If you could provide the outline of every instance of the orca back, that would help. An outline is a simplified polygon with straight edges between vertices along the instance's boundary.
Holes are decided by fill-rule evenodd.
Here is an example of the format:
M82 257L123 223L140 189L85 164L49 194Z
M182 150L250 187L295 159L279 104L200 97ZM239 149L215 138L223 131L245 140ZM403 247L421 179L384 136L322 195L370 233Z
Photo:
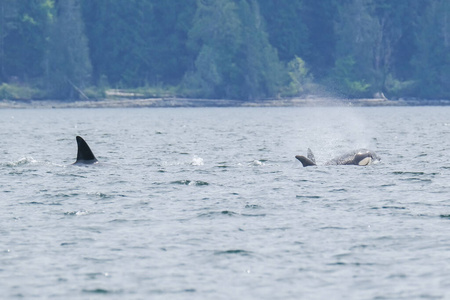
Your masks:
M380 160L376 153L367 149L358 149L353 151L349 152L331 160L325 163L325 165L353 165L366 166L372 163ZM311 150L308 147L307 157L299 155L295 156L298 160L302 163L303 167L312 166L316 165L315 157Z

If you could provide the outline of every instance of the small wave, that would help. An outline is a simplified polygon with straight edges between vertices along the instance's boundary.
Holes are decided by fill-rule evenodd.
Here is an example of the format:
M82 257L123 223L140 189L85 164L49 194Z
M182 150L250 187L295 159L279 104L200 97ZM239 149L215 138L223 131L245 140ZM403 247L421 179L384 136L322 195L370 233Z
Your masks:
M397 209L402 210L406 209L406 207L400 206L382 206L383 209Z
M42 205L46 204L44 202L32 201L31 202L21 203L27 205L29 204L32 205Z
M202 166L204 165L204 161L203 158L199 157L194 157L191 162L191 165L196 166Z
M373 266L376 264L374 263L367 263L353 262L347 263L349 262L343 262L339 261L337 262L331 263L327 263L327 265L332 266L348 266L346 265L353 266L358 266L356 267L363 266Z
M68 246L75 245L78 243L72 242L64 242L59 245L61 246Z
M179 181L174 181L170 183L173 184L184 185L193 186L206 186L210 184L208 182L200 181L182 180L177 180Z
M110 277L110 274L106 272L94 272L96 273L91 273L85 274L91 279L96 279L100 277Z
M241 214L242 216L247 217L264 217L267 215L265 214Z
M391 183L389 184L383 184L379 187L389 187L396 186L396 184L395 183Z
M421 171L395 171L391 173L394 175L399 175L402 177L398 180L405 181L415 181L428 182L432 182L432 179L430 179L430 177L432 178L439 174L439 173L434 172L430 173L426 173Z
M92 192L94 193L89 193L89 195L93 195L97 196L102 199L114 198L112 197L114 196L110 195L100 192Z
M338 188L340 189L333 189L329 191L331 192L347 192L347 189L343 188Z
M110 223L126 223L130 220L122 219L114 219L110 221L108 222Z
M344 230L347 228L335 226L325 226L320 228L322 230Z
M213 211L205 213L202 213L197 216L200 218L212 218L224 216L233 217L239 217L237 216L244 217L264 217L267 215L265 214L253 214L237 213L232 211L226 210L222 210L224 211Z
M432 182L432 180L430 179L424 179L415 177L412 177L408 178L401 179L399 180L406 181L413 181L428 182Z
M105 289L98 288L96 289L83 289L84 294L85 293L98 294L103 294L116 293Z
M373 210L386 209L396 209L401 210L406 209L406 207L396 206L382 206L380 207L376 206L372 206L374 207L369 208Z
M73 216L81 216L89 214L89 212L85 210L81 210L79 211L65 212L64 215Z
M394 171L396 172L392 172L392 174L397 175L408 175L417 176L426 175L433 176L440 175L440 173L436 172L427 173L423 172L405 171Z
M198 217L202 218L207 217L224 216L236 216L240 214L231 211L225 210L223 211L215 211L199 214Z
M403 171L396 171L392 172L392 174L397 175L412 175L416 176L421 175L425 175L425 173L423 172L419 172Z
M253 253L251 252L246 250L238 249L230 249L232 250L216 251L213 253L216 255L223 255L234 254L238 254L244 256L249 256Z
M230 167L224 163L216 166L218 168L222 168L225 169Z
M322 198L320 196L312 195L296 195L296 198L299 199L318 199Z
M265 163L261 160L255 160L250 164L253 166L263 166L264 164Z
M249 204L245 205L245 208L250 209L258 209L263 208L259 205L252 204Z
M67 198L76 197L80 195L81 194L75 193L68 194L64 193L58 193L54 195L52 194L45 194L45 197L52 198Z
M26 157L19 159L20 160L14 162L10 162L5 165L8 167L15 167L24 165L37 163L37 162L34 158L30 157Z

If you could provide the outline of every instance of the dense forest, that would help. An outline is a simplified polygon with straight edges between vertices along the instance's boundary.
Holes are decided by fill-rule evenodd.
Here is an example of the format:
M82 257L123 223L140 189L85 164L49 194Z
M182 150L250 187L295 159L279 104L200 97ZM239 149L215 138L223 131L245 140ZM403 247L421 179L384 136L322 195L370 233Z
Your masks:
M0 0L0 98L70 99L100 97L108 89L157 89L182 97L245 99L260 99L303 96L311 94L326 94L338 97L369 97L382 92L389 98L450 99L450 0L183 0Z

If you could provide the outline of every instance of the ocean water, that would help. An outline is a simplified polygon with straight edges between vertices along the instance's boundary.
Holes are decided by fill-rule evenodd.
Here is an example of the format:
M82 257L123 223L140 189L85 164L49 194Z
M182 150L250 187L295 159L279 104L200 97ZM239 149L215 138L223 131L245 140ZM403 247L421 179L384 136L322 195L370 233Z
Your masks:
M9 299L450 299L450 107L391 107L375 108L329 107L325 108L213 108L0 110L0 298ZM366 167L352 166L320 166L325 161L344 152L361 147L369 148L381 156L381 162ZM83 136L99 160L99 165L73 166L76 156L75 135ZM304 168L293 156L305 155L308 147L313 150L319 166Z

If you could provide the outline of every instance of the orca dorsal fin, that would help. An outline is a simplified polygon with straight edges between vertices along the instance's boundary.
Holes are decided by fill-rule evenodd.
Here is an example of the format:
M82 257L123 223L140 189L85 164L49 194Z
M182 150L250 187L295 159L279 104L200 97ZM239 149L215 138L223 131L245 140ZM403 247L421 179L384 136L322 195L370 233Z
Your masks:
M98 161L94 155L90 148L83 138L77 135L76 139L78 147L77 158L76 162L73 164L92 164L98 162Z
M313 153L312 152L310 148L308 148L307 153L307 158L310 160L315 164L316 164L315 158Z

